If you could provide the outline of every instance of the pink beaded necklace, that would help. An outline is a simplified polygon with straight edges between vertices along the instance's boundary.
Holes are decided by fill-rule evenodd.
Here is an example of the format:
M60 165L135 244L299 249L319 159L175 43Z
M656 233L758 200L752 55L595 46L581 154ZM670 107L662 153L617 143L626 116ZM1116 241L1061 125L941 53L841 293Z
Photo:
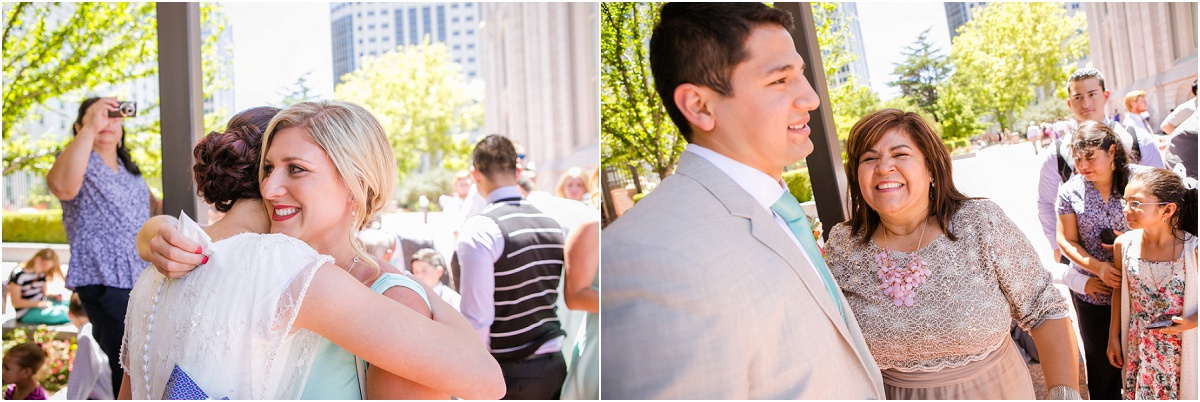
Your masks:
M913 306L916 288L925 283L927 278L931 273L917 252L920 250L924 232L928 222L928 217L922 225L921 232L919 236L917 248L909 262L902 268L898 269L890 254L892 250L885 244L888 237L888 230L884 227L884 251L874 257L880 269L876 273L882 282L879 288L883 290L885 294L892 297L894 306Z

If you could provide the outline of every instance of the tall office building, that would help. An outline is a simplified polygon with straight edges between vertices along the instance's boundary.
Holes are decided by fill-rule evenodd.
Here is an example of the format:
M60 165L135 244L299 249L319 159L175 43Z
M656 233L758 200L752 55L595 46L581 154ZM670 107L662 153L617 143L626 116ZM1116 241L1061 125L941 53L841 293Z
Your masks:
M485 22L481 29L482 66L486 95L483 133L500 133L522 144L529 159L537 165L537 187L551 192L560 175L574 165L590 171L596 170L599 157L599 6L595 3L484 3Z
M945 2L944 5L951 42L957 35L958 28L967 23L971 18L976 9L985 6L988 2Z
M466 80L479 77L479 30L483 15L480 3L390 3L330 2L331 40L334 81L335 86L341 82L341 77L361 66L363 58L376 56L392 50L401 45L419 44L426 36L434 43L444 43L449 49L453 61L462 65Z
M1112 94L1107 103L1106 112L1111 117L1115 111L1125 112L1124 95L1130 91L1141 90L1147 92L1151 127L1156 128L1174 107L1191 97L1191 84L1197 77L1197 2L1172 2L1168 3L1085 3L1083 7L1087 15L1089 42L1094 66L1105 75L1107 88Z
M855 56L854 60L838 70L830 81L830 86L837 86L845 83L851 75L856 76L856 81L861 85L870 85L870 79L863 39L856 3L850 2L837 3L836 16L846 17L850 24L849 28L851 37L847 45L847 51Z

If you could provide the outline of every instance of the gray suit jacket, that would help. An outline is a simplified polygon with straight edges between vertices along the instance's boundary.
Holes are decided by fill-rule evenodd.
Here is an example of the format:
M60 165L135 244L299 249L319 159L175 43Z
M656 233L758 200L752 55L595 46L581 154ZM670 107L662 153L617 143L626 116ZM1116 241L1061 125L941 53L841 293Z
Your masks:
M849 326L844 322L817 274L768 210L713 164L692 153L684 153L675 174L602 232L602 397L606 399L884 399L881 374L867 348L849 306L845 305Z

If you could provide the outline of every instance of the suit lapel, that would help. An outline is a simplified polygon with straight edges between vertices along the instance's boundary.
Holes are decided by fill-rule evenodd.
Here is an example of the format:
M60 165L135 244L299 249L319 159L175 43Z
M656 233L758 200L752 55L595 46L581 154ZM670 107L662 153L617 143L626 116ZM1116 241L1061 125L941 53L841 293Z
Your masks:
M845 339L857 350L857 345L832 298L828 294L820 277L808 263L800 248L795 245L775 220L771 212L761 207L755 199L716 166L699 156L685 151L680 159L676 173L692 178L701 184L728 209L731 215L741 217L750 221L750 235L776 253L801 280L817 302L822 311ZM844 307L849 315L849 306ZM814 259L823 257L813 255Z

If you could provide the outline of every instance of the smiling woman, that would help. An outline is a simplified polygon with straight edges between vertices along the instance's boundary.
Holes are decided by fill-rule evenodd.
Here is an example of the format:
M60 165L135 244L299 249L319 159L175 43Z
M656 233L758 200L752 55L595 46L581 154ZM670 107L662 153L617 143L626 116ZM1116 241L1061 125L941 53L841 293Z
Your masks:
M1033 334L1042 358L1047 384L1054 392L1076 393L1078 366L1066 301L1056 290L1028 240L994 202L968 197L956 189L951 173L951 158L937 135L919 115L888 108L869 114L853 126L849 137L846 169L852 218L833 227L826 248L827 263L862 328L868 348L882 372L887 399L1032 399L1035 394L1026 366L1008 334L1012 320Z

